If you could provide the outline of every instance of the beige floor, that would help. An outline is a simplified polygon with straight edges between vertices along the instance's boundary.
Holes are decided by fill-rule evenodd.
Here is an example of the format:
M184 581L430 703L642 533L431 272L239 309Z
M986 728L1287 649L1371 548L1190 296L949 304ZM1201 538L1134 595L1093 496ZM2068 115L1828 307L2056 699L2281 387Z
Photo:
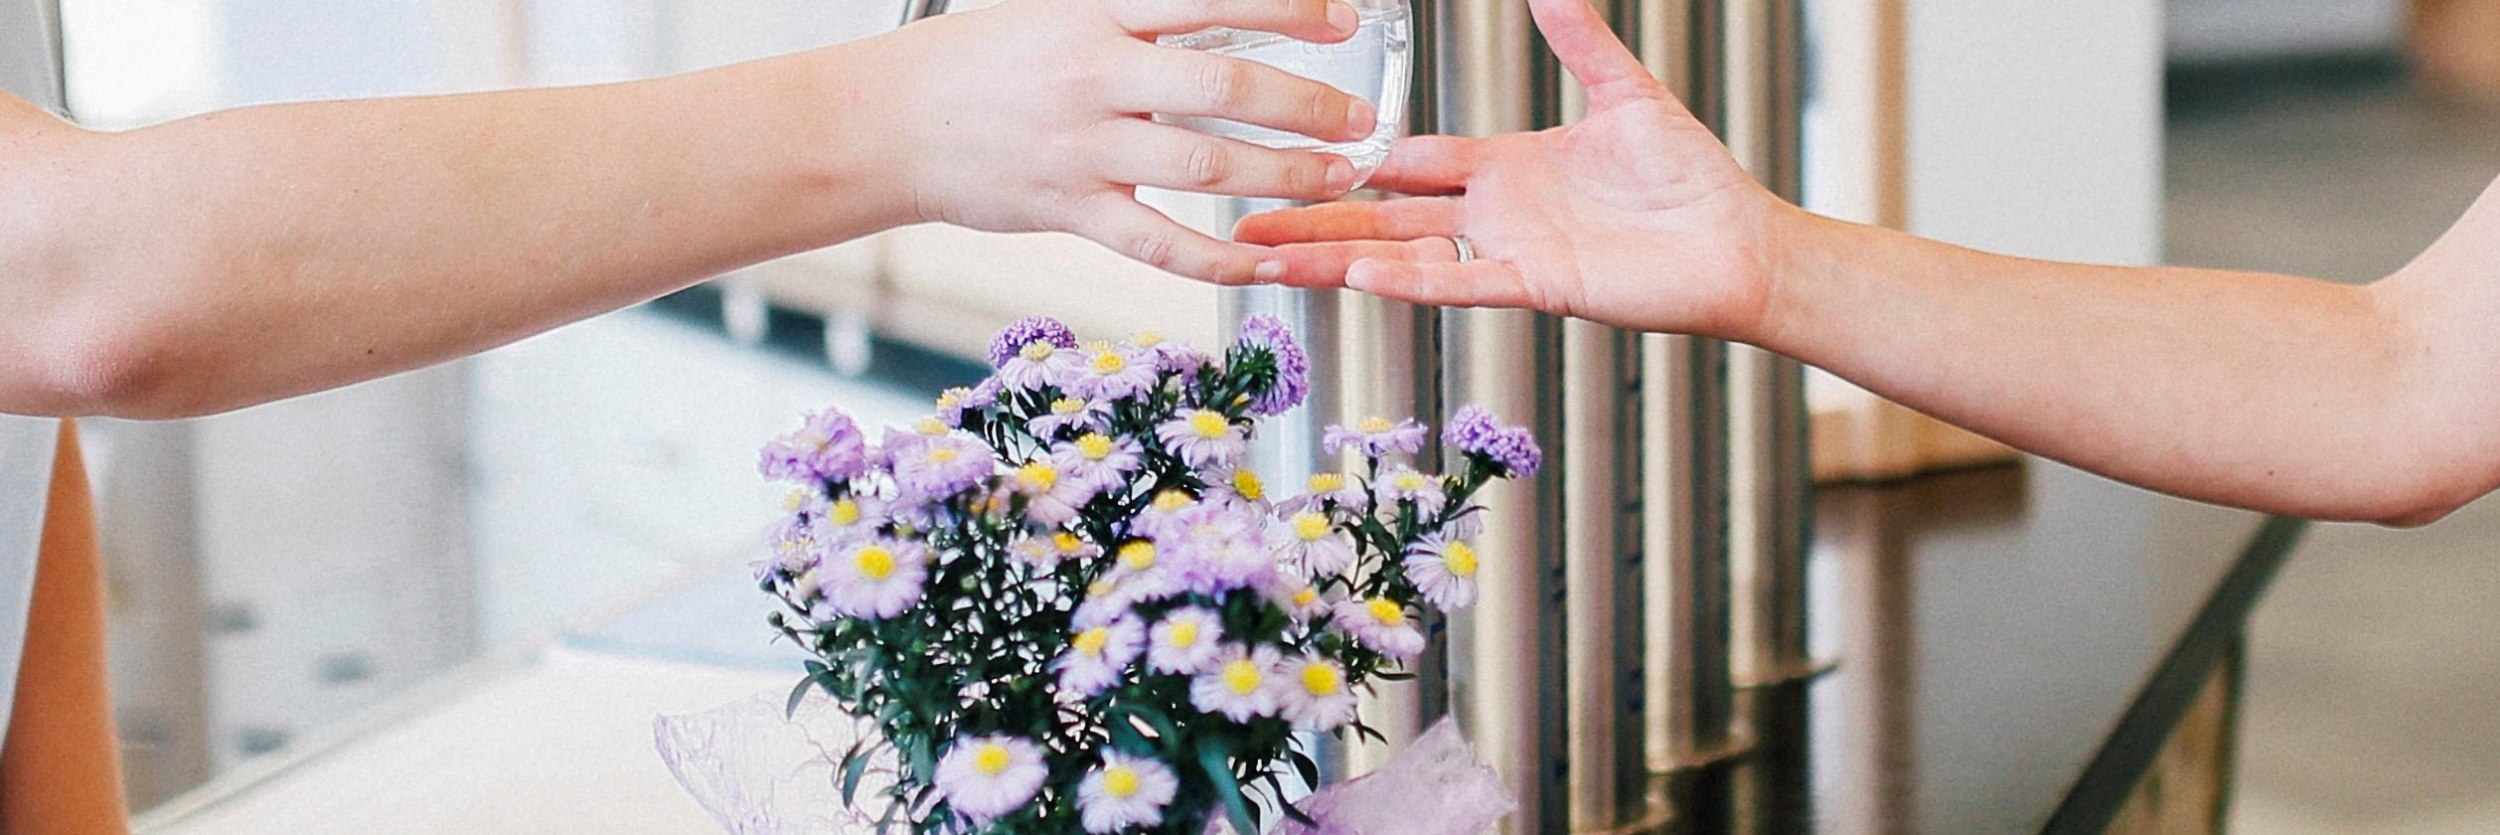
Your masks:
M2242 833L2500 833L2500 498L2475 505L2435 525L2411 532L2343 525L2318 527L2285 570L2254 619L2234 831ZM2170 254L2178 263L2281 270L2363 281L2390 271L2438 234L2500 171L2500 112L2441 105L2390 81L2353 84L2289 84L2210 88L2174 105L2171 134Z

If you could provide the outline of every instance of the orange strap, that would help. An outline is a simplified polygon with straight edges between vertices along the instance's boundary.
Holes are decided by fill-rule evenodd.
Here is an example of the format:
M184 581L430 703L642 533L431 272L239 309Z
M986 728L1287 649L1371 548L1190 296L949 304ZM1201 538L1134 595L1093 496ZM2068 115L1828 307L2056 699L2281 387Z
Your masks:
M9 835L89 835L127 832L121 776L106 673L105 597L93 508L74 425L64 420L53 474L22 663L4 753L0 753L0 832Z

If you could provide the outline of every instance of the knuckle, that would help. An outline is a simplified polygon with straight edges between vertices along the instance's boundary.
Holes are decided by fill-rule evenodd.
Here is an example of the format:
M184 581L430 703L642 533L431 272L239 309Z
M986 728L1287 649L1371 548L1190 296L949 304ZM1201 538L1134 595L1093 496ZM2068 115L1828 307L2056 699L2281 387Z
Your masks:
M1304 94L1303 111L1311 126L1326 128L1332 133L1340 129L1346 118L1347 106L1342 100L1342 94L1315 82Z
M1210 187L1223 183L1229 175L1232 164L1231 154L1220 144L1210 141L1200 141L1192 143L1184 161L1184 172L1190 184L1201 187Z
M1211 109L1229 112L1238 108L1246 99L1249 89L1247 71L1236 61L1210 56L1210 60L1203 61L1195 73L1195 83L1204 103Z
M1178 259L1177 242L1167 233L1156 231L1135 233L1129 240L1128 254L1137 261L1159 269L1169 270Z

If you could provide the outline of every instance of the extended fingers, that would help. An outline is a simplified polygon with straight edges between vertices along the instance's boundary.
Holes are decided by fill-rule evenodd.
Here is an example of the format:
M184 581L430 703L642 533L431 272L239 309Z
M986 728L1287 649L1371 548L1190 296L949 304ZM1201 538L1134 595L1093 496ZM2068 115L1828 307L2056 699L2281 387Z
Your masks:
M1532 307L1534 300L1522 276L1509 265L1496 261L1478 260L1465 262L1417 263L1410 261L1374 258L1361 260L1351 265L1345 276L1345 287L1386 297L1421 304L1458 307Z
M1530 0L1531 13L1536 25L1561 63L1591 94L1592 106L1600 106L1625 92L1646 93L1659 86L1644 64L1627 48L1587 0Z
M1262 280L1298 287L1326 287L1349 286L1349 270L1358 262L1385 261L1424 263L1455 261L1455 245L1445 236L1402 241L1371 240L1281 245L1270 250L1270 258L1282 265L1282 272L1271 276L1262 276Z
M1329 241L1374 240L1404 240L1457 234L1459 215L1457 199L1442 197L1422 197L1373 202L1340 202L1260 213L1245 217L1233 230L1236 241L1267 245Z
M1072 231L1135 260L1172 273L1217 284L1232 285L1251 283L1259 262L1273 258L1266 248L1220 241L1188 228L1125 194L1106 193L1077 207L1079 218Z
M1354 183L1355 169L1345 158L1332 154L1281 151L1139 120L1125 120L1101 126L1103 146L1120 149L1120 153L1102 156L1103 175L1112 182L1207 193L1314 200L1332 199L1344 194Z
M1369 103L1322 83L1253 61L1188 50L1142 46L1123 62L1124 70L1106 84L1105 101L1113 109L1129 113L1220 118L1260 125L1327 140L1342 141L1362 138L1373 130L1377 113Z
M1113 17L1126 30L1141 35L1179 34L1219 26L1283 34L1302 40L1326 43L1340 42L1353 34L1359 24L1356 9L1339 0L1106 0Z
M1381 167L1367 185L1381 190L1414 195L1439 195L1456 193L1463 190L1468 178L1475 168L1483 139L1433 135L1404 137L1395 142Z

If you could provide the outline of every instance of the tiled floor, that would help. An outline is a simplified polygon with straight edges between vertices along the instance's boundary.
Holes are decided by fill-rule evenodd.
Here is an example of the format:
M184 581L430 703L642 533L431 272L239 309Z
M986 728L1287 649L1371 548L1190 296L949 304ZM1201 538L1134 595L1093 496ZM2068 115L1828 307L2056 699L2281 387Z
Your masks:
M2500 833L2500 668L2500 499L2484 501L2428 528L2406 531L2342 525L2315 527L2254 617L2233 831L2244 833ZM2433 103L2389 76L2373 81L2201 84L2174 100L2170 136L2170 256L2185 264L2281 270L2345 280L2366 280L2396 268L2429 241L2500 171L2500 111Z

